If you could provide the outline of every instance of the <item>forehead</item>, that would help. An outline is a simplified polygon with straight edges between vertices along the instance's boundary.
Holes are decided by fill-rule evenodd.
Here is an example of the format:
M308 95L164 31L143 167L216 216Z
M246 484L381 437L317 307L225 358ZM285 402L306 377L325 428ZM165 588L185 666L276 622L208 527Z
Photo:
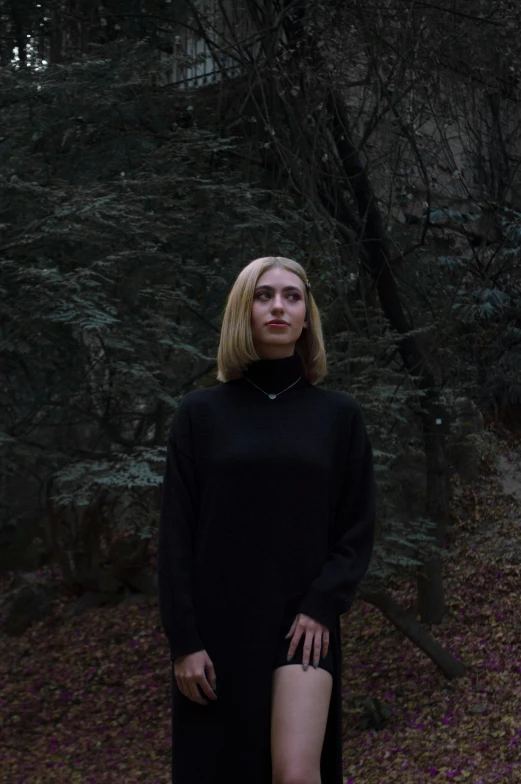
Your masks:
M294 273L283 268L274 267L265 271L257 280L256 287L265 286L271 286L275 288L280 288L288 286L293 286L302 290L303 286L301 279Z

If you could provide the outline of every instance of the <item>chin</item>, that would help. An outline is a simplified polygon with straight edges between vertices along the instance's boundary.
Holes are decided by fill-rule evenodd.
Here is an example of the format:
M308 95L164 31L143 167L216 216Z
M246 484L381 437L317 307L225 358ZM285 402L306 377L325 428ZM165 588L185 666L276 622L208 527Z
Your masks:
M267 346L273 345L280 346L288 346L293 345L297 341L289 339L286 337L280 336L277 340L277 338L269 340L264 340L260 343Z

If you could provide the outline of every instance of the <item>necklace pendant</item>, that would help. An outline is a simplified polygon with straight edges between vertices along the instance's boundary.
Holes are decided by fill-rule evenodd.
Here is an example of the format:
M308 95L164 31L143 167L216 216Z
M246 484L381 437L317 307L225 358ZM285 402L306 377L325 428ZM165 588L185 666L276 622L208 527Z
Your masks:
M272 393L268 395L271 400L274 400L275 399L277 395Z

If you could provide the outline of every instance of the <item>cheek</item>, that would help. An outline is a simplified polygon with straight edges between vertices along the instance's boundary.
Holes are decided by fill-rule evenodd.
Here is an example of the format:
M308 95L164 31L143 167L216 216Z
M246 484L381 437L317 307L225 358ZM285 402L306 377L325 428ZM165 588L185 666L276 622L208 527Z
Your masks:
M295 320L300 324L301 324L305 321L306 313L305 304L301 304L296 310L295 313Z
M254 328L260 324L262 320L262 316L260 312L259 313L260 309L254 305L252 308L251 315L251 324L252 328Z

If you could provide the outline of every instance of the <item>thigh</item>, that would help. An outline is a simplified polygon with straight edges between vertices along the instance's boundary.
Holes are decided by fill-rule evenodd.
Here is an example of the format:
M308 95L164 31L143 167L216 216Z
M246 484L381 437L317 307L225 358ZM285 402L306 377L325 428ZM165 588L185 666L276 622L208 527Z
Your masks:
M300 771L304 772L309 776L309 771L315 771L319 775L320 761L331 697L333 679L331 674L325 670L311 668L304 672L301 665L285 665L274 670L272 684L271 745L273 776L273 781L282 780L289 773L294 775Z

